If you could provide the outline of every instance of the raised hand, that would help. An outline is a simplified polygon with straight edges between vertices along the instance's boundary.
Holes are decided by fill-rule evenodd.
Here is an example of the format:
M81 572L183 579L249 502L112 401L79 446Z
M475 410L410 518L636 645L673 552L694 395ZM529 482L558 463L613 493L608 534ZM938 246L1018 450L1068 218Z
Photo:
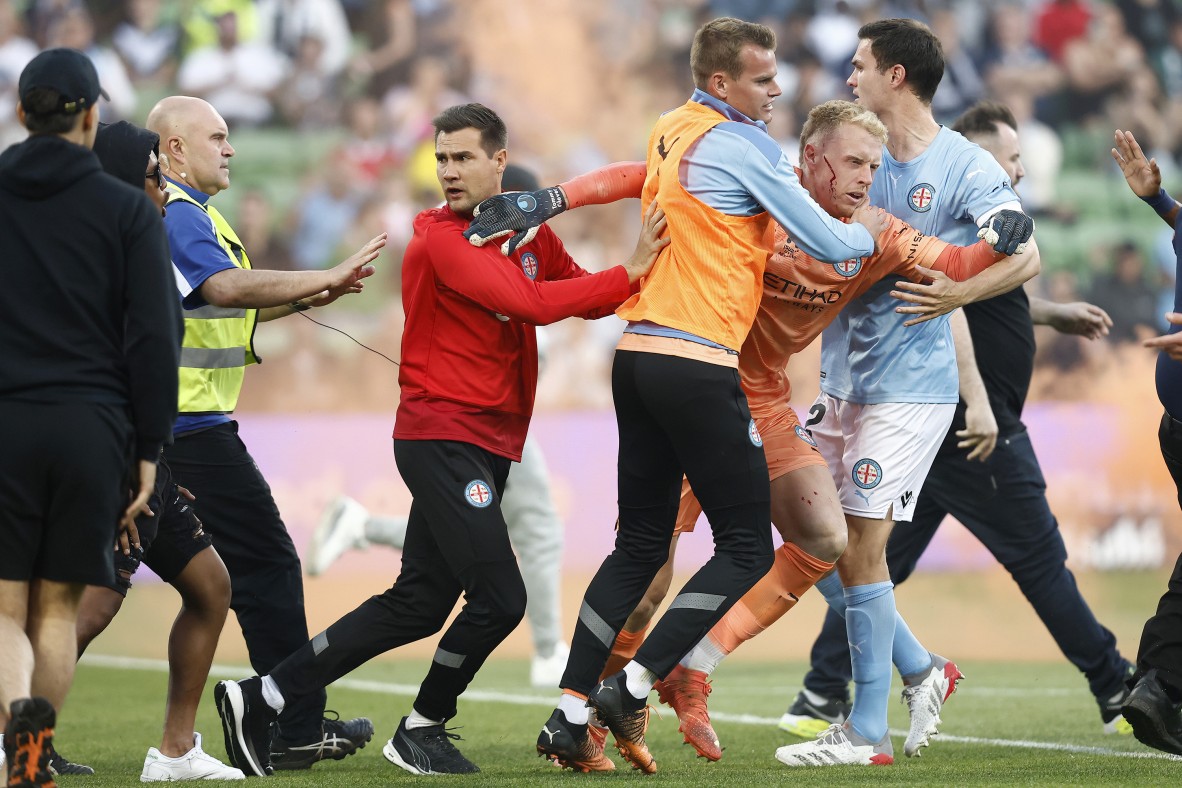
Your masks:
M333 302L343 295L350 293L359 293L363 288L363 280L374 274L376 269L371 263L375 260L387 241L387 233L382 233L370 240L355 253L332 269L333 275L333 283L327 290L303 300L311 306L324 306Z
M1151 198L1157 196L1161 188L1161 174L1155 159L1147 159L1132 132L1117 129L1115 133L1115 147L1111 149L1111 154L1121 170L1122 174L1133 193L1142 198Z

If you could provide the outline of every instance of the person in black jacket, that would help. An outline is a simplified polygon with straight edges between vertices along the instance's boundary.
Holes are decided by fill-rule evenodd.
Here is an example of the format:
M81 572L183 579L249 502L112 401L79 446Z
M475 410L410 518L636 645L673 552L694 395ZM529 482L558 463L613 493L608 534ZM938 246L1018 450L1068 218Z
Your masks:
M75 618L85 584L109 584L115 579L110 553L117 537L124 552L132 548L127 532L136 515L144 512L155 481L156 461L176 415L180 320L165 234L157 211L144 193L104 173L91 149L97 131L100 88L93 64L76 50L52 49L35 56L20 75L18 116L30 137L0 154L0 315L0 424L4 432L0 447L0 716L7 721L4 740L10 784L54 785L48 762L55 717L72 683L76 653Z
M83 595L76 625L79 657L119 611L141 561L178 591L183 606L171 628L167 709L161 744L148 750L140 780L145 782L205 779L245 779L241 771L227 766L203 751L200 734L194 731L196 713L229 606L231 588L229 575L192 505L193 495L173 481L170 469L161 455L154 490L148 504L154 514L141 516L135 524L140 549L114 553L115 579L109 586L89 585ZM93 149L105 171L136 188L143 189L163 216L167 194L159 156L159 135L124 121L100 125ZM57 774L94 774L92 767L68 761L55 746L49 762Z

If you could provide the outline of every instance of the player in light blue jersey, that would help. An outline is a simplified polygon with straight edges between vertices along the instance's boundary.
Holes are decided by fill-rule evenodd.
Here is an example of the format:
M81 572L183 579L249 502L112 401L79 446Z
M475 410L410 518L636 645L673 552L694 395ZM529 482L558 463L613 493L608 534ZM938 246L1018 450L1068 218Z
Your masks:
M924 649L897 614L885 556L885 545L895 522L910 520L923 481L950 424L961 392L970 406L989 408L984 386L965 352L959 372L952 320L964 320L933 307L909 322L900 312L914 311L891 297L895 281L884 280L847 306L823 335L821 393L806 422L835 478L848 526L848 545L835 573L816 584L834 610L844 612L857 694L847 720L838 715L816 740L777 749L777 758L787 765L890 764L894 758L885 715L893 661L903 677L912 726L904 748L907 755L916 755L938 728L941 707L962 676L954 664ZM935 121L929 104L943 73L943 57L938 40L925 25L912 20L889 19L862 26L849 82L859 103L876 112L890 132L881 167L870 190L871 203L952 244L971 244L976 236L988 237L998 250L1014 255L975 278L971 301L991 297L1014 288L1039 272L1037 247L1028 239L1033 228L1004 172L991 155ZM970 423L962 444L979 444L987 430L977 434ZM959 332L972 350L966 324Z

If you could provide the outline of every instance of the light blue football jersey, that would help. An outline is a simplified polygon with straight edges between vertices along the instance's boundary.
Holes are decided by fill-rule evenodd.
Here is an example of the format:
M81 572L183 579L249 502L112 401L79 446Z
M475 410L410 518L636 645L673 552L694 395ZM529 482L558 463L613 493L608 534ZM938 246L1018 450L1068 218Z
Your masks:
M948 315L909 328L902 325L908 317L893 311L904 303L889 295L899 277L888 277L848 304L822 334L821 391L847 401L867 404L891 402L930 403L956 403L959 398L955 353ZM942 127L930 145L919 157L904 163L896 162L884 146L883 160L870 190L870 201L924 233L957 245L968 246L977 241L978 223L1001 209L1021 210L1020 202L1003 169L989 153L947 127Z

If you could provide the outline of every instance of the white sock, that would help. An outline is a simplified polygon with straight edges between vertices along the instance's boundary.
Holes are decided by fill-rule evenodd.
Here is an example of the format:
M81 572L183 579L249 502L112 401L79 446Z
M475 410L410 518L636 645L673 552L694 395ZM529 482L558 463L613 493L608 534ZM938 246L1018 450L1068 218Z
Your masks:
M281 713L284 709L285 705L285 700L275 681L268 674L261 678L261 688L264 701L277 713Z
M589 719L589 710L584 699L575 696L565 692L561 694L557 709L563 712L568 722L575 724L587 724Z
M407 730L423 727L442 724L444 720L433 720L426 717L415 710L414 710L407 716L406 725Z
M707 635L682 659L680 664L687 669L700 671L709 675L713 673L726 655L718 645Z
M657 675L633 660L628 663L623 669L626 675L626 690L634 697L638 699L646 698L658 678Z

